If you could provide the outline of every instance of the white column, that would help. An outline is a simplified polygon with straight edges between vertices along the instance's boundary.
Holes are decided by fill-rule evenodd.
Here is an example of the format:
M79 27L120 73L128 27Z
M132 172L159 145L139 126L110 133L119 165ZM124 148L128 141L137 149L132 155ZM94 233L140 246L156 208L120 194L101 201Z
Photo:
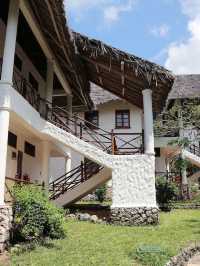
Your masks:
M51 103L52 103L53 89L54 73L54 64L52 60L48 59L47 60L47 72L46 89L46 100L50 102Z
M145 153L148 154L154 154L154 137L153 124L153 120L152 101L152 92L150 89L146 89L142 91L143 95L143 100L144 118L144 143Z
M18 25L19 7L19 0L10 0L10 3L8 17L6 30L6 34L4 48L2 71L1 79L3 82L7 82L12 83L13 72L14 64L15 49L16 45L17 29Z
M65 172L68 173L71 171L71 154L68 154L65 158Z
M47 188L48 190L49 182L49 167L50 151L50 143L46 141L43 141L42 144L42 156L41 161L42 159L42 164L41 179L42 179L41 182L44 182L46 190Z
M6 172L7 156L7 145L8 137L9 121L9 117L10 115L8 110L0 110L0 151L0 205L3 205L4 203L4 199L5 181Z

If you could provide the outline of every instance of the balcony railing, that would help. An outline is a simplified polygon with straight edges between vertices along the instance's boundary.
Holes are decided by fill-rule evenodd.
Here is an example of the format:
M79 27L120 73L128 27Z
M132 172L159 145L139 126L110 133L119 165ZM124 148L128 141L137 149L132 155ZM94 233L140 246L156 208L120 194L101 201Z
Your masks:
M40 96L39 92L35 89L33 87L24 77L17 69L18 68L14 68L13 79L13 84L14 88L28 101L38 112L40 109ZM1 77L2 67L2 59L0 59L0 75Z
M143 153L144 146L143 143L143 133L117 133L112 130L110 132L100 128L85 120L81 118L76 115L71 115L65 110L57 106L53 106L52 103L48 102L40 97L40 95L36 89L29 83L16 68L13 75L13 84L15 89L40 113L41 117L59 127L81 139L85 141L95 145L99 148L111 154L121 155L122 154L127 154L125 155ZM1 62L0 64L0 73L1 71Z

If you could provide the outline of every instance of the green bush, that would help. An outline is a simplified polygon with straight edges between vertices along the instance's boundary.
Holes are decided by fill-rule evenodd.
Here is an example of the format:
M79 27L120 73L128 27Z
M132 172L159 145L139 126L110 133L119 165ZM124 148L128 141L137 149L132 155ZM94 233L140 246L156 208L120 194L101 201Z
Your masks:
M157 202L161 210L170 210L170 204L173 200L177 199L178 193L178 189L176 185L174 183L166 181L163 177L157 177L156 180L156 196Z
M96 189L95 194L96 197L98 201L102 203L105 199L106 197L106 192L107 188L106 190L106 185L104 185Z
M47 237L52 238L61 238L65 236L64 223L64 213L62 209L59 209L55 206L49 201L47 193L40 187L33 185L18 185L14 187L13 192L14 201L13 208L14 217L13 226L13 242L26 241L39 240Z

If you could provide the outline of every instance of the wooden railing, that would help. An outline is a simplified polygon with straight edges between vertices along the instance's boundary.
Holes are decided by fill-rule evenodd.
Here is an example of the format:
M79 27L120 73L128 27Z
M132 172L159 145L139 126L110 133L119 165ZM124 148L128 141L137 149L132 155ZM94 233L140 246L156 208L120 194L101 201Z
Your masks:
M96 174L101 170L104 168L95 163L90 161L91 162L81 162L81 164L69 172L63 175L49 184L50 198L51 199L55 199L66 192L67 191L71 190L77 186L91 178L94 174Z
M18 68L14 68L13 77L13 85L16 90L39 112L41 100L40 102L40 96L39 92L35 89L33 87L25 78L21 73L21 72L16 69ZM0 59L0 74L1 76L2 64L2 59Z
M109 132L98 127L90 122L85 120L81 118L76 115L72 115L62 108L53 105L49 102L41 98L39 94L32 86L16 68L13 75L13 84L16 90L38 111L42 117L55 125L76 136L85 141L90 143L107 152L111 154L130 154L143 153L143 133L115 133L113 130ZM2 60L0 60L0 73L1 71L1 66Z
M117 133L112 130L111 132L105 130L98 127L94 125L90 122L85 120L77 115L76 114L70 115L67 111L60 107L54 106L50 103L41 99L44 102L42 106L46 106L45 119L60 128L89 143L94 145L100 149L110 154L132 154L143 153L143 133Z

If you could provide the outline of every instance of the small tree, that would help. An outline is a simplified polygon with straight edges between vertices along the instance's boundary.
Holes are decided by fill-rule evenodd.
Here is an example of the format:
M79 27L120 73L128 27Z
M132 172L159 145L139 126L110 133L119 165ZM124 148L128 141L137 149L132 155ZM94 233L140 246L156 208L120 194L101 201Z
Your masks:
M64 213L62 209L59 209L53 204L49 201L47 193L41 188L37 186L33 185L18 185L14 187L13 192L14 201L13 208L14 217L13 224L13 242L25 241L40 240L46 237L55 238L61 238L65 236L64 223Z
M171 201L176 199L178 195L178 190L177 186L173 183L169 182L162 177L157 177L156 180L156 196L157 202L161 210L166 211L172 210L171 209L170 205Z
M106 185L104 185L96 189L95 194L96 198L97 196L98 201L102 203L105 199L106 198L106 194L107 190Z
M190 198L189 185L188 186L187 171L188 167L191 165L189 161L186 159L185 158L183 153L182 152L183 149L187 149L190 146L191 142L188 138L184 137L186 138L180 138L176 140L169 143L169 144L178 146L181 150L181 154L173 159L173 164L175 168L175 170L181 173L182 179L181 186L182 198L186 199L189 198Z

